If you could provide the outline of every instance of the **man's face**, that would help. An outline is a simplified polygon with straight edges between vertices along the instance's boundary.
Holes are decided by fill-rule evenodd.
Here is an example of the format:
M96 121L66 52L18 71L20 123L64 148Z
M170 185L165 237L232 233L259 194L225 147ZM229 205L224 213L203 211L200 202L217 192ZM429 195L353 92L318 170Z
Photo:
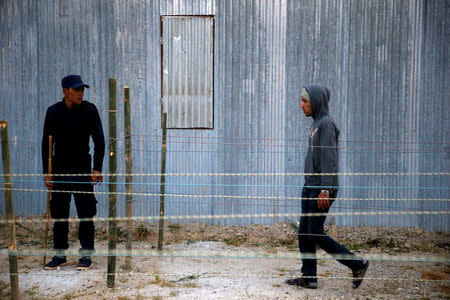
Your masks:
M310 117L312 114L312 110L310 102L306 99L302 97L301 100L301 104L300 106L303 111L305 115L305 116Z
M66 101L67 101L72 104L81 104L82 100L83 102L84 91L84 87L81 87L77 88L63 88L63 93L65 97Z

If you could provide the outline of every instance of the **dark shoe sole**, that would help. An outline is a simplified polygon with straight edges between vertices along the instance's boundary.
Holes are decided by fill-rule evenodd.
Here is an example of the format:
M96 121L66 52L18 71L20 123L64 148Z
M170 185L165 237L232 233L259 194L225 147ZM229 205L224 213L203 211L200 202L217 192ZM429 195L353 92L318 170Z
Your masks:
M360 271L363 272L359 275L362 277L358 277L358 279L353 280L352 284L352 288L355 289L359 287L362 283L364 278L369 265L369 261L367 261L366 266Z
M289 285L299 286L302 287L310 289L317 289L317 283L308 283L304 281L300 278L295 278L293 279L289 279L285 280L285 283Z
M52 267L44 266L44 270L57 270L59 266L60 267L61 267L67 264L67 262L63 263L55 267Z

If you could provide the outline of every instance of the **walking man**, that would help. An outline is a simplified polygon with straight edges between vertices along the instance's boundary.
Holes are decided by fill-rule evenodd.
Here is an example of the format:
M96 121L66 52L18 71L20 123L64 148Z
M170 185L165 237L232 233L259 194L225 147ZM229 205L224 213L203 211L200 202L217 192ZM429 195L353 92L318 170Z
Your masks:
M81 244L80 253L81 257L76 267L77 270L89 269L91 265L90 256L94 250L94 223L91 219L97 214L97 202L93 193L93 185L102 182L102 167L104 155L105 144L102 126L98 111L95 105L83 100L84 88L90 87L82 81L80 75L68 75L62 79L62 90L64 98L47 109L44 126L42 142L42 157L44 174L48 174L49 135L53 137L53 147L52 168L54 174L92 174L83 176L72 175L58 176L44 175L45 186L50 190L55 190L51 193L50 210L53 219L64 219L55 221L53 227L53 234L54 248L58 253L44 268L48 270L54 269L67 262L65 250L69 248L68 240L69 224L67 220L69 215L71 196L73 194L78 216L83 219L79 224L78 236ZM93 172L91 170L91 157L89 153L90 136L93 140L94 146Z
M313 175L305 175L305 185L302 191L302 214L298 231L299 250L302 256L302 277L286 280L287 284L300 286L313 289L317 288L317 276L316 245L330 254L341 256L338 261L351 269L354 277L352 284L353 289L359 287L367 270L369 262L358 258L351 252L324 233L324 225L327 214L338 193L338 162L339 158L338 151L338 138L340 132L335 123L328 113L328 105L330 97L330 91L326 87L315 85L309 85L302 89L301 98L301 108L306 116L314 118L309 133L309 146L305 161L305 172ZM317 213L317 216L304 216L311 213ZM334 175L319 175L322 173L334 173Z

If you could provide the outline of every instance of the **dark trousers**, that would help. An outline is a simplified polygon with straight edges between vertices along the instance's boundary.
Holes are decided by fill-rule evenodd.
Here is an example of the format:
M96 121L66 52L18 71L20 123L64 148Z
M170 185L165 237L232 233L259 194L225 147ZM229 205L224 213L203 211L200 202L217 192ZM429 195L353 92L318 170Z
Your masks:
M300 221L300 225L298 231L299 248L302 256L306 254L310 256L316 254L316 245L331 255L350 255L354 257L354 259L337 259L337 261L352 269L357 269L362 268L363 264L361 259L357 258L354 254L324 233L324 225L326 218L326 214L322 216L301 216ZM317 199L307 199L310 198L317 198L320 192L320 189L304 187L302 193L302 200L301 204L302 208L302 213L328 213L329 209L319 209L317 205ZM301 269L303 276L316 276L317 272L317 260L314 258L302 258L302 269ZM330 192L330 199L331 205L337 195L337 191ZM318 281L315 277L314 279L306 279L314 282Z
M97 211L97 202L93 193L89 194L61 192L51 192L50 208L52 219L69 219L71 195L73 194L78 216L78 218L91 218L95 216ZM90 183L90 177L85 176L83 177L54 177L55 182L53 190L74 191L93 192L93 187ZM69 249L68 239L69 227L69 222L65 221L55 221L53 226L54 242L54 249ZM80 221L79 226L78 235L82 249L90 250L94 248L94 225L91 219L86 221Z

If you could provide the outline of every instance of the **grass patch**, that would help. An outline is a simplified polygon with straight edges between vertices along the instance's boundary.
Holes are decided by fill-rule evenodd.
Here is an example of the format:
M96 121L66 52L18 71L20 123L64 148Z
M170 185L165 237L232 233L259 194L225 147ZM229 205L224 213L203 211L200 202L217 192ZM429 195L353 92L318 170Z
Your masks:
M174 282L179 282L183 281L192 280L199 279L197 278L201 275L188 275L190 276L186 276L179 279Z
M175 281L171 281L174 282L185 282L182 286L186 288L196 288L200 286L197 283L193 282L186 282L184 281L194 280L199 279L197 278L201 275L191 275L183 277Z
M422 270L421 273L423 279L434 280L445 280L449 278L449 273L444 270L438 270L434 271Z
M386 245L386 246L390 248L394 248L395 246L395 241L391 238Z
M172 287L174 286L173 282L166 280L158 275L156 275L154 280L150 283L155 284L156 284L162 287Z
M138 240L143 241L147 240L151 234L151 230L148 228L141 222L141 224L135 228L134 233L135 236Z
M66 300L71 299L75 298L74 297L74 293L67 293L69 294L65 294L62 299Z
M450 248L450 242L440 242L435 245L440 248L446 249Z
M289 224L296 233L298 230L299 226L298 222L290 221L289 220Z
M0 299L9 298L10 294L8 290L9 286L9 284L4 281L0 280Z
M292 270L282 267L277 267L273 269L277 271L277 272L281 272L284 273L292 271Z
M317 264L320 266L325 266L326 265L326 261L324 260L317 260Z
M170 230L179 230L183 228L183 226L182 225L177 223L172 223L174 224L169 224L168 227Z
M381 288L380 292L384 294L394 295L398 295L399 294L398 290L399 286L399 283L397 282L392 282L386 281Z
M366 242L367 245L371 247L376 247L380 246L381 242L379 238L373 238L375 239L371 239Z
M322 277L328 277L333 274L332 273L332 272L328 270L322 273L317 274Z
M407 270L414 270L414 267L410 265L407 265L403 267Z
M34 285L29 289L25 290L25 294L31 297L36 296L38 294L39 286L40 285Z
M356 251L364 248L362 244L354 242L354 243L349 244L348 247L351 251L352 250Z
M449 285L444 283L445 284L438 284L437 287L440 292L444 294L444 295L448 300L448 295L450 295L450 287Z
M228 245L233 246L239 246L243 243L242 242L235 238L226 238L222 240L224 241L223 242Z
M200 286L196 283L190 282L191 283L187 283L183 284L183 287L188 288L196 288Z
M295 247L297 244L297 242L295 238L293 237L287 237L283 238L281 238L279 239L279 243L282 247L283 246L290 248Z

